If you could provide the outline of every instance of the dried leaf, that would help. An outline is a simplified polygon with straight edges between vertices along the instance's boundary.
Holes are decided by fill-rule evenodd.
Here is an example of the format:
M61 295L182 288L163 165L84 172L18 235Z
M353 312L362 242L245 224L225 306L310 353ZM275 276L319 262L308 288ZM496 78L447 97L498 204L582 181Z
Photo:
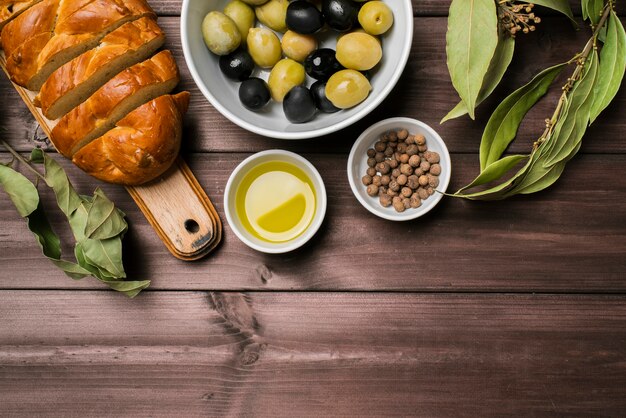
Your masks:
M39 202L39 196L37 190L30 180L18 172L7 166L0 165L0 185L9 196L21 217L26 217L37 209Z
M143 290L150 286L150 280L138 281L113 281L101 280L105 283L111 288L126 295L128 298L133 298Z
M126 277L123 266L122 259L122 243L119 237L103 240L86 239L81 242L84 256L87 262L98 269L100 273L99 278L104 279L108 278L121 279Z
M515 40L509 36L500 35L496 49L488 70L484 78L482 86L476 102L476 106L480 105L485 99L491 95L502 79L513 57L515 46ZM439 123L443 123L449 120L462 116L469 113L464 101L460 101Z
M81 199L72 186L65 172L57 162L46 154L43 153L45 172L45 177L47 185L53 189L56 197L58 206L67 217L71 215L81 203Z
M94 198L88 213L85 229L85 233L86 237L96 239L108 239L119 235L123 236L127 229L127 224L124 218L124 213L120 210L116 208L112 201L108 199L102 190L98 188L94 193Z
M599 115L613 100L619 89L624 76L626 65L626 34L623 26L618 16L612 10L608 20L605 43L600 54L600 62L596 84L594 88L594 100L591 110L590 123L593 123Z
M560 12L567 16L577 27L577 24L574 17L568 0L532 0L532 3L552 9Z
M480 151L480 163L481 171L494 162L498 160L516 135L520 124L526 114L540 98L544 96L555 79L568 63L564 63L546 69L533 78L529 83L515 91L502 102L495 110L487 124L481 140Z
M472 200L480 200L487 201L504 199L509 191L516 187L517 184L522 180L529 170L532 158L532 154L528 162L523 167L519 169L517 173L508 180L496 186L479 192L468 194L456 194L454 196Z
M447 63L452 82L462 100L466 105L470 117L474 119L474 111L481 88L498 43L498 28L496 6L494 0L453 0L449 12L446 40Z

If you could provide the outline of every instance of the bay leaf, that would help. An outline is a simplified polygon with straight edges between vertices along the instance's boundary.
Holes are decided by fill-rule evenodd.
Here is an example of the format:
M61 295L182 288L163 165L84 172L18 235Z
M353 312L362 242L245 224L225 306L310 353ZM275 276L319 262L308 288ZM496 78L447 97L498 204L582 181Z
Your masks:
M469 189L492 182L502 177L511 170L523 160L530 157L527 155L510 155L492 163L481 172L476 179L466 186L458 190L455 194L459 194Z
M583 19L587 20L588 18L596 26L600 21L604 6L604 0L581 0L582 11L583 15Z
M34 148L31 152L30 158L30 162L38 164L42 164L44 161L44 151L40 148Z
M26 217L36 210L39 204L39 195L36 188L30 180L12 168L4 165L0 165L0 185L8 195L10 199L13 203L21 217Z
M121 279L126 277L122 261L122 246L120 237L111 238L103 240L86 239L81 242L83 253L87 262L100 270L103 277L107 277Z
M45 177L47 185L53 189L57 200L57 203L62 212L68 217L72 214L81 203L81 199L74 189L65 172L59 164L45 153L43 152L45 172Z
M91 206L89 209L85 229L85 236L94 239L108 239L119 235L123 235L126 231L128 226L124 218L124 213L115 207L112 201L108 199L102 190L99 187L94 193L94 198Z
M517 184L524 178L527 173L531 163L532 155L528 162L521 168L518 171L514 176L500 184L485 190L476 193L455 195L453 196L464 198L470 200L479 200L488 201L504 199L509 191L516 187Z
M547 149L543 162L544 166L548 167L571 157L572 150L577 147L586 131L589 121L591 106L594 100L593 90L596 78L598 65L598 60L597 51L594 49L588 58L582 76L573 86L568 96L568 100L567 111L562 114L558 121L550 138L546 141Z
M461 99L465 104L471 119L475 118L474 110L478 96L498 43L498 25L495 1L491 0L452 0L449 12L446 42L447 63L452 82Z
M623 26L618 16L612 10L608 19L605 43L600 52L600 62L598 72L597 81L594 88L594 101L591 108L590 123L593 123L603 110L609 105L616 95L619 90L626 68L626 34Z
M126 295L128 297L132 299L144 289L146 289L152 283L148 280L140 281L111 281L101 280L105 283L111 288Z
M567 16L574 24L574 25L578 26L573 15L572 9L571 9L569 0L532 0L531 2L537 5L543 6L560 12Z
M476 102L476 107L482 103L485 99L491 95L502 79L512 60L514 54L515 44L514 38L506 35L499 35L498 42L494 55L491 60L490 65L484 78L483 83ZM449 120L462 116L469 113L464 101L460 101L439 123L443 123Z
M568 64L564 63L543 70L528 83L517 90L507 97L496 109L489 120L482 136L480 148L480 166L482 171L490 164L498 160L516 135L520 124L526 114L547 91L554 80Z

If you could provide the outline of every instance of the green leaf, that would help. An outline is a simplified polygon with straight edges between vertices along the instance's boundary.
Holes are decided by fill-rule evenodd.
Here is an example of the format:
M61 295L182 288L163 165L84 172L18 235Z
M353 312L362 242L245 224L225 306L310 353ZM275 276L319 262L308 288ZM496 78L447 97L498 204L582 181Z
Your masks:
M589 121L591 106L594 100L593 89L595 83L598 65L597 51L593 50L588 59L582 77L574 85L570 91L567 105L564 112L557 123L551 136L546 142L542 148L547 147L543 161L545 166L549 167L563 160L571 158L572 152L579 144L587 128Z
M475 119L474 111L481 88L498 43L498 28L496 6L494 0L453 0L449 12L446 42L447 63L452 82L462 100L466 105L470 118Z
M600 20L604 6L604 0L581 0L583 19L587 20L588 18L596 26Z
M626 34L619 18L612 10L611 12L608 21L605 43L600 53L600 62L596 85L594 88L594 100L591 110L590 123L593 123L602 111L611 103L618 91L624 76L626 65Z
M532 3L552 9L560 12L567 16L576 26L578 26L573 15L569 2L569 0L532 0Z
M496 186L482 191L470 194L456 194L455 197L460 197L472 200L482 200L487 201L504 199L509 191L515 188L518 183L523 180L529 169L532 159L532 154L528 162L521 168L518 171L515 175L508 180Z
M56 197L58 206L67 217L71 215L81 203L81 199L72 186L65 172L61 167L54 159L50 158L47 154L43 153L45 170L45 177L47 185L53 189Z
M139 281L113 281L101 280L105 283L111 288L126 295L128 298L133 298L143 290L149 286L151 282L149 280Z
M26 217L37 209L39 202L39 196L36 188L30 180L18 172L7 166L0 165L0 185L9 196L21 217Z
M127 224L124 218L124 213L115 207L113 203L106 196L102 190L98 188L94 193L94 199L88 213L85 230L85 234L88 238L99 239L108 239L125 233L127 229Z
M484 78L483 85L481 89L476 102L476 106L480 105L485 99L491 95L502 79L513 57L515 46L515 41L513 37L500 35L496 49L488 70ZM462 116L469 113L464 101L460 101L439 123L443 123L449 120Z
M480 151L480 163L481 171L494 162L498 160L516 135L520 124L526 114L540 98L544 96L555 79L568 63L564 63L546 69L533 78L529 83L515 91L502 102L495 110L487 124L481 140Z
M530 157L527 155L512 155L503 158L492 163L484 169L474 181L459 190L456 194L459 194L464 191L472 188L492 182L500 178L516 166L521 161Z

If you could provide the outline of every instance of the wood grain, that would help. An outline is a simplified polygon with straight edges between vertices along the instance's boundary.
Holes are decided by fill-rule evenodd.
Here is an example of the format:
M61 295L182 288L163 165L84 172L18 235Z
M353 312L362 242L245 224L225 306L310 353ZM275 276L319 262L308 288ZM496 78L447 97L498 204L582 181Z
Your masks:
M624 292L626 265L626 194L626 155L582 155L570 162L561 180L549 190L541 194L492 203L468 202L446 197L429 216L408 223L392 223L375 217L361 207L349 188L345 171L347 155L306 155L322 174L327 188L329 205L325 222L316 237L300 251L280 256L261 255L242 244L225 224L223 247L205 260L190 264L179 262L170 256L124 191L117 187L101 184L105 191L128 216L131 229L125 241L125 261L130 278L151 280L155 289L366 290L588 292ZM0 203L0 239L4 247L0 263L0 288L101 288L98 282L88 279L76 283L54 269L42 255L24 222L4 198ZM223 215L223 191L229 174L247 154L196 154L186 157L193 171ZM453 174L450 191L468 183L478 170L477 155L452 154ZM63 162L80 193L91 193L97 184L69 163ZM44 203L54 208L53 198L46 190ZM64 223L58 215L51 220L57 229ZM68 240L70 232L60 229L62 236ZM65 254L72 254L71 247L65 247Z
M5 416L27 412L32 416L240 416L244 417L371 416L485 417L522 416L620 416L626 408L626 297L599 296L346 294L302 293L228 293L148 292L131 301L110 292L0 291L0 413Z
M575 31L566 19L546 19L544 27L531 35L520 37L515 59L503 83L489 100L479 108L476 122L463 118L439 125L440 119L457 103L458 97L452 87L446 65L445 50L446 18L421 18L416 20L411 58L398 85L387 99L371 115L352 127L330 136L302 141L283 141L260 137L238 127L219 114L202 95L191 78L182 54L177 17L167 17L159 20L168 36L166 47L172 50L181 69L182 81L180 88L192 91L190 110L185 117L186 123L184 146L187 150L195 152L252 152L276 147L298 152L347 152L356 137L369 125L386 117L405 116L419 119L436 128L452 152L477 152L483 128L496 105L508 94L531 79L533 75L549 65L568 60L582 48L589 36L586 30ZM582 152L626 153L626 138L622 134L626 129L626 119L620 116L626 113L626 85L624 85L611 105L590 128L583 145ZM5 79L0 78L0 94L8 99L0 103L0 128L4 129L13 146L25 151L29 150L36 144L42 144L42 136L30 114ZM552 114L562 82L558 82L556 87L526 118L517 141L512 148L512 152L526 152L543 130L546 117Z

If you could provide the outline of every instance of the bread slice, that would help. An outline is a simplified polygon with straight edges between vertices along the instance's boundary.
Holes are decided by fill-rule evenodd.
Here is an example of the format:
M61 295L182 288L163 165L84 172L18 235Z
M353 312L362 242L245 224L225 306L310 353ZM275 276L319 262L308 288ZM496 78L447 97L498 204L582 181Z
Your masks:
M162 174L171 166L179 152L182 134L182 118L187 109L189 98L189 92L183 92L173 96L169 95L161 96L137 108L117 123L114 128L81 149L74 155L72 161L85 172L103 181L127 185L140 185L156 178Z
M144 0L45 0L30 8L6 25L2 31L2 46L7 56L7 70L14 82L30 90L39 90L50 74L58 68L86 51L95 47L104 36L128 22L144 17L157 17ZM44 36L48 36L48 42L41 42Z
M2 0L0 3L0 31L7 24L12 20L18 16L29 8L36 4L42 0L12 1L14 0Z
M175 87L179 80L179 75L175 60L170 51L162 51L150 59L124 70L96 91L91 97L60 119L52 131L52 141L60 153L70 158L80 149L109 130L132 110L145 103L157 97L168 93Z
M164 43L165 35L153 19L145 17L123 25L103 38L98 47L88 51L62 66L51 75L42 86L38 97L44 115L49 119L54 120L64 115L84 101L89 97L99 88L122 70L146 59Z

